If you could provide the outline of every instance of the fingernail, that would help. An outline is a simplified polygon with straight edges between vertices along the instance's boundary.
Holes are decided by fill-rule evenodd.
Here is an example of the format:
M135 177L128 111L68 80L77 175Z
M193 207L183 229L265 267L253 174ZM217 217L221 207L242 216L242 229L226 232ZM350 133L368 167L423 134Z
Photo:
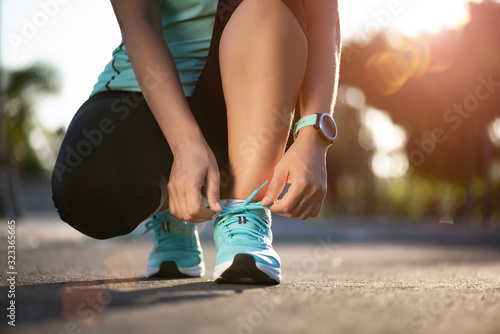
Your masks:
M215 206L216 206L216 210L218 211L222 211L222 208L220 202L217 202Z
M264 203L270 202L270 198L266 196L265 196L261 202L263 205L267 205Z

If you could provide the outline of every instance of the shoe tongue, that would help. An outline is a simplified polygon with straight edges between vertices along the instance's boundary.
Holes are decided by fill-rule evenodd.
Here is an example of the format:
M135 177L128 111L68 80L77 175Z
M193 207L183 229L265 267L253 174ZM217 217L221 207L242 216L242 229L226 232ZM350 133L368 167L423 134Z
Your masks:
M240 224L245 224L245 228L254 229L258 230L260 227L255 223L250 220L247 220L243 213L238 217L239 219L233 223L227 226L230 227L241 227ZM247 210L267 222L268 225L270 225L270 214L268 214L269 209L264 208L260 209L253 209ZM245 239L256 239L249 235L243 234L238 234L234 237ZM227 206L230 208L236 208L244 206L244 203L235 203Z
M168 232L171 232L176 234L183 235L191 237L193 232L194 226L192 223L183 222L183 221L175 219L176 220L172 219L167 223L168 222L164 222L163 228ZM168 225L168 231L166 228Z
M268 213L269 210L265 208L261 208L263 209L253 209L247 210L250 212L269 223L270 221L270 216ZM240 203L236 203L228 205L229 208L236 208L244 206L244 203L242 202L238 202Z

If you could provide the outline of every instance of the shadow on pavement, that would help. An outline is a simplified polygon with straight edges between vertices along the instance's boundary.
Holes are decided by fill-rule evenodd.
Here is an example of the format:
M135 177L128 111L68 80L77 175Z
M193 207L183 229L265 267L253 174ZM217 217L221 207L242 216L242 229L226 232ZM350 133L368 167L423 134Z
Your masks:
M70 281L46 284L19 285L16 295L16 302L19 306L17 312L18 319L23 319L23 324L61 318L86 325L92 325L104 310L113 310L125 308L131 308L138 309L158 304L170 304L182 302L197 301L225 297L248 290L269 288L269 286L255 285L221 285L211 281L195 281L191 279L184 284L180 283L181 280L169 279L152 279L144 277L129 277L125 278L101 279L90 281ZM8 287L0 287L1 295L7 295Z

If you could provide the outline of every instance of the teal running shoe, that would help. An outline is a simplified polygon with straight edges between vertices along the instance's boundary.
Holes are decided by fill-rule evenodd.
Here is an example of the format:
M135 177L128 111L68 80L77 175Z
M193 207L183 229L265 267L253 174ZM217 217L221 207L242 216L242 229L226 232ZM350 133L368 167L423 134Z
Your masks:
M261 206L260 203L250 203L264 184L247 198L244 202L222 207L221 213L215 222L213 234L217 252L217 260L214 272L214 279L216 283L239 284L253 284L272 285L279 284L281 280L280 258L272 246L271 216L269 208Z
M147 266L146 274L148 277L163 278L177 278L200 277L204 275L205 271L205 267L203 259L203 254L200 243L197 224L182 221L172 215L167 211L162 211L155 214L153 217L146 221L146 230L136 238L136 240L152 230L154 233L154 246L149 256Z

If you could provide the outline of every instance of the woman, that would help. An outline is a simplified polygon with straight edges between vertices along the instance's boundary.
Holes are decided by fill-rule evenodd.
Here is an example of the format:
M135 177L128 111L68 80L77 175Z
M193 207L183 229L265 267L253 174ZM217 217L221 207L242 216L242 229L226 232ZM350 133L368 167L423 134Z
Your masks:
M149 217L146 231L154 230L155 244L148 260L147 276L160 277L195 277L204 275L203 258L195 223L210 220L215 211L221 212L213 227L218 259L213 278L220 283L244 283L277 284L281 281L280 259L271 245L272 240L270 211L284 216L302 219L316 216L320 211L326 191L326 153L337 133L332 117L337 84L340 47L337 0L209 0L111 0L122 34L122 44L114 51L112 60L101 75L88 101L83 104L72 121L62 144L52 177L53 199L62 220L90 237L104 239L129 233L142 221ZM295 142L283 154L296 104L300 106L300 120L295 127ZM282 199L276 200L286 183L292 184ZM271 183L261 191L255 190L267 180ZM206 195L209 206L202 204L201 193ZM222 207L220 197L229 199Z

